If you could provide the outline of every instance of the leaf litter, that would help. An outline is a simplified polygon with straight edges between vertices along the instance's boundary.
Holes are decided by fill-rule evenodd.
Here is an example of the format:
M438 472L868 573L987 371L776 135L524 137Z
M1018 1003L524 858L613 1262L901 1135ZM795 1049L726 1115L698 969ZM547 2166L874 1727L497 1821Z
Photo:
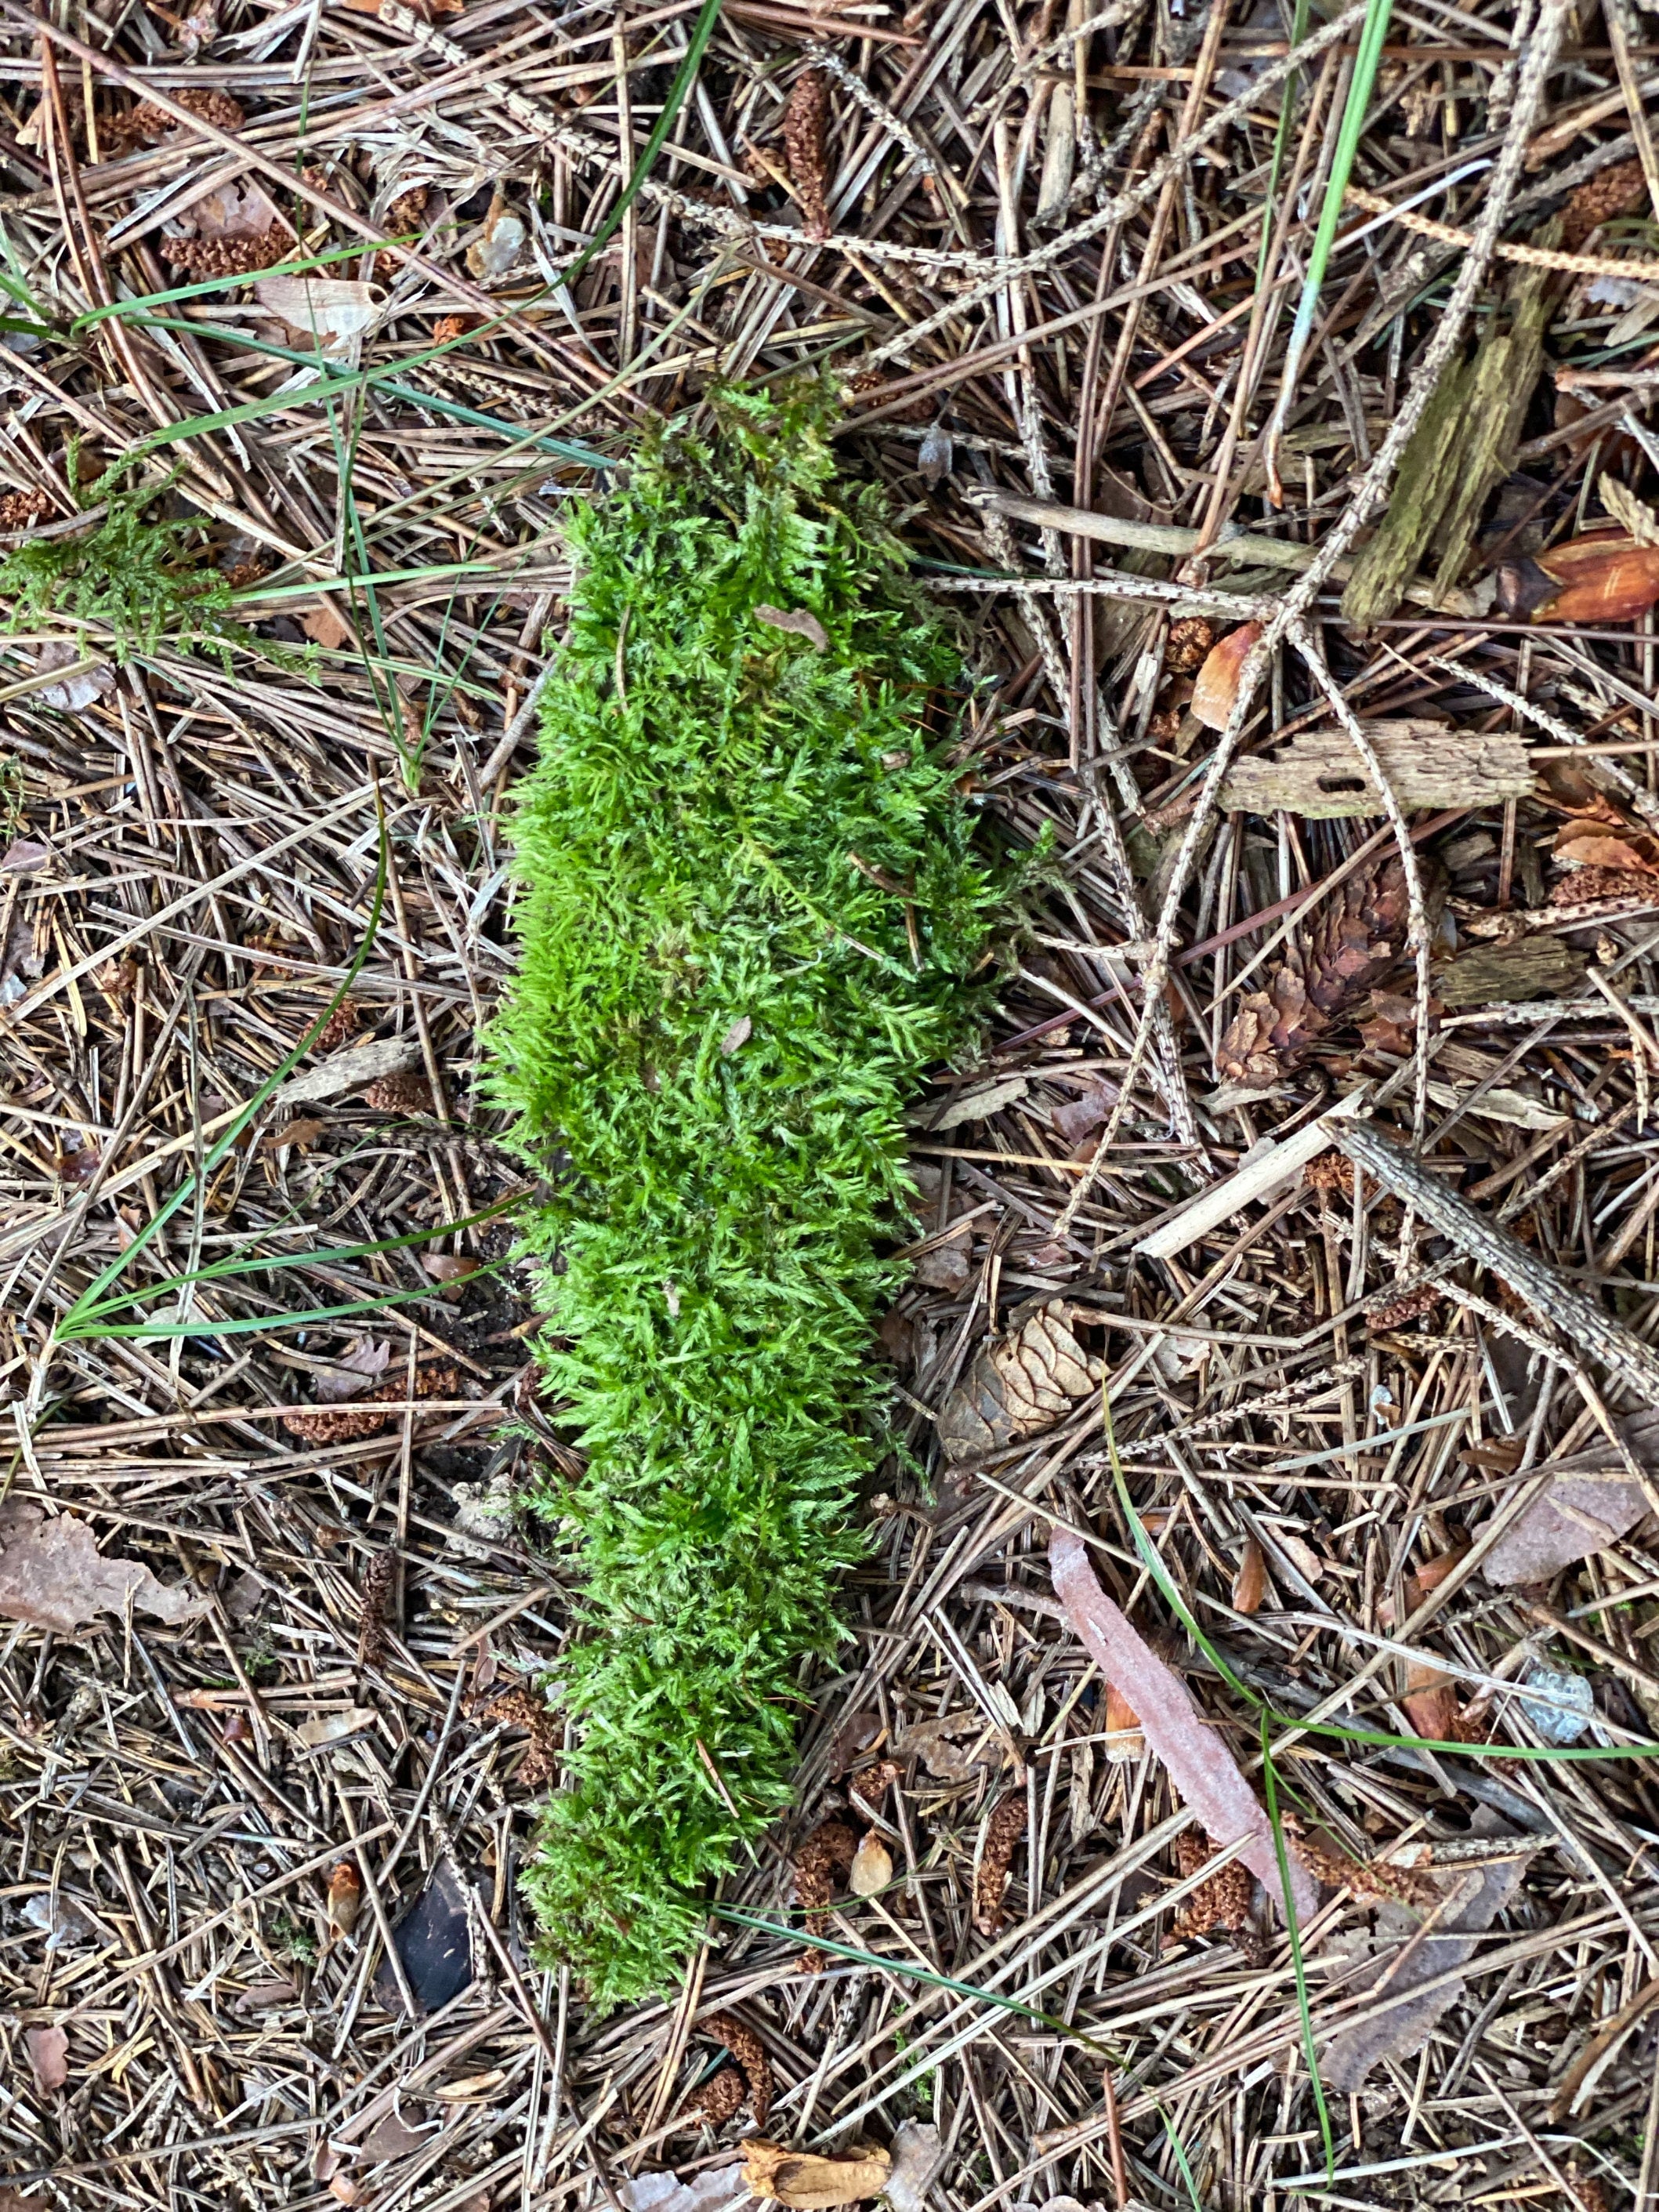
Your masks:
M1382 2202L1625 2202L1654 2189L1656 1553L1640 1364L1600 1359L1453 1230L1346 1159L1247 1198L1170 1260L1133 1248L1194 1196L1357 1094L1530 1258L1534 1294L1567 1283L1641 1340L1656 1267L1652 609L1659 603L1643 129L1632 126L1614 22L1480 10L1388 33L1281 441L1281 509L1256 448L1284 375L1288 319L1255 289L1301 285L1359 17L1298 65L1237 13L914 9L848 18L732 0L617 233L562 291L538 292L605 218L684 52L691 19L530 17L428 6L126 19L50 86L20 21L8 162L5 1388L16 1437L0 1571L29 1613L1 1656L8 2007L67 2068L7 2118L8 2203L107 2154L131 2201L161 2203L143 2115L163 2114L169 2172L204 2197L749 2202L744 2104L668 2175L649 2147L706 2077L714 2012L761 2040L782 2157L877 2142L896 2203L908 2130L937 2128L933 2206L1263 2203L1293 2183ZM928 586L973 618L976 804L1014 847L1048 841L1052 875L997 984L996 1030L969 1079L947 1072L911 1131L913 1218L884 1328L900 1449L871 1492L854 1636L802 1683L793 1802L720 1899L695 2003L596 2016L534 1953L514 1893L566 1717L541 1690L578 1621L556 1527L467 1497L558 1495L582 1447L540 1392L522 1279L433 1271L421 1247L295 1271L301 1250L441 1231L445 1255L497 1258L456 1227L518 1184L471 1060L500 983L514 738L570 578L558 522L716 372L775 378L828 360L848 472L889 487ZM1267 1706L1286 1847L1323 1900L1301 1928L1314 2059L1328 2089L1328 2178L1285 1933L1268 1881L1208 1848L1126 1694L1062 1618L1042 1515L1076 1512L1093 1572L1261 1808L1259 1709ZM153 1298L196 1334L53 1345L42 1328L180 1191L215 1124L322 1012L358 948L390 796L389 915L356 984L373 1065L347 1031L133 1263L132 1287L241 1254L284 1267ZM131 595L52 550L98 531L76 516L106 459L155 441L145 526L189 515L183 547L121 556L173 611L136 655ZM312 1387L368 1331L407 1419ZM236 575L230 665L192 648L179 611L211 577ZM418 2049L382 1937L427 1906ZM815 656L801 609L757 617L780 680ZM422 1372L465 1361L472 1413L406 1391L409 1334ZM1170 1585L1146 1571L1095 1419L1103 1387L1126 1486ZM784 1864L828 1820L844 1831L819 1893ZM1419 882L1322 667L1398 802ZM1450 331L1437 405L1413 422L1414 377ZM396 1581L365 1634L370 1561L392 1552ZM398 1292L383 1319L283 1318ZM1287 626L1275 626L1326 550L1340 557Z

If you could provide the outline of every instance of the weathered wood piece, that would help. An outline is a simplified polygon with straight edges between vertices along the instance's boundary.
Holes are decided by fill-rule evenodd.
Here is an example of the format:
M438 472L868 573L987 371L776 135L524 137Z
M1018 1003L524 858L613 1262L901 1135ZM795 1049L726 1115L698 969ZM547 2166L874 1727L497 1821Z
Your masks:
M1508 1285L1540 1318L1559 1328L1578 1354L1602 1364L1618 1382L1650 1407L1659 1408L1659 1353L1607 1313L1598 1304L1425 1170L1421 1162L1371 1123L1336 1120L1331 1123L1331 1139L1350 1159L1413 1209L1419 1218Z
M1374 720L1361 725L1404 811L1437 811L1531 795L1535 780L1526 749L1513 730L1480 733L1420 719ZM1334 818L1382 813L1382 799L1344 731L1328 728L1298 732L1276 757L1249 756L1236 760L1221 789L1222 809L1268 814L1280 809L1307 818Z
M1350 1095L1285 1139L1256 1146L1230 1176L1195 1198L1184 1210L1140 1239L1133 1247L1136 1252L1160 1261L1174 1257L1252 1202L1275 1191L1313 1159L1338 1142L1335 1128L1364 1109L1370 1087Z
M1541 936L1506 945L1480 945L1462 954L1435 977L1435 994L1448 1008L1528 1000L1565 994L1580 984L1589 963L1587 955L1553 937Z

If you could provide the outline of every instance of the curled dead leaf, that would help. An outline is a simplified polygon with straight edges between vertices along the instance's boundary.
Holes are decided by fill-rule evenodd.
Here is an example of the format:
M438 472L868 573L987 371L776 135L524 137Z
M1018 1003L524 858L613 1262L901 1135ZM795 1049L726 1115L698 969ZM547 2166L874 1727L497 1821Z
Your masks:
M1400 1703L1415 1733L1427 1741L1445 1742L1461 1741L1461 1724L1455 1686L1450 1679L1437 1668L1413 1662L1406 1668L1406 1688Z
M1048 1546L1054 1589L1073 1630L1109 1682L1121 1679L1131 1691L1148 1746L1166 1768L1172 1783L1217 1844L1243 1844L1241 1857L1273 1895L1283 1896L1278 1845L1266 1814L1221 1732L1210 1725L1179 1676L1154 1652L1098 1582L1081 1538L1068 1526L1055 1527ZM1288 1873L1291 1899L1297 1915L1310 1915L1318 1904L1318 1890L1305 1871L1292 1864Z
M326 1132L328 1124L319 1117L296 1117L282 1127L267 1130L262 1137L258 1149L263 1153L275 1153L289 1148L302 1151L308 1149Z
M1638 544L1626 532L1618 530L1588 532L1540 556L1534 565L1556 589L1531 611L1531 619L1598 626L1635 620L1659 601L1659 547Z
M465 258L469 270L475 279L485 283L501 277L511 270L523 251L528 234L525 220L508 205L503 195L497 191L477 239L468 247Z
M353 643L353 632L329 602L325 602L320 607L298 617L301 628L310 641L326 651L338 650Z
M865 1899L874 1895L886 1887L893 1879L893 1863L890 1851L879 1834L872 1829L862 1838L855 1852L848 1876L848 1887L854 1895Z
M373 1709L354 1706L337 1712L319 1716L301 1723L295 1732L301 1743L310 1749L322 1748L362 1733L374 1725L376 1717Z
M1228 633L1211 648L1200 667L1189 709L1199 722L1213 730L1224 729L1236 704L1243 664L1262 634L1262 624L1251 621Z
M349 1860L338 1863L331 1872L325 1906L331 1934L336 1936L349 1936L356 1925L362 1906L362 1884L357 1868Z
M890 2153L873 2146L842 2156L831 2157L794 2152L762 2137L744 2141L744 2179L754 2197L778 2202L795 2212L832 2212L835 2208L873 2198L884 2191L893 2167Z
M70 1636L106 1612L123 1616L130 1605L173 1625L193 1620L211 1604L210 1597L188 1583L164 1586L145 1565L100 1555L92 1527L67 1513L48 1519L40 1508L18 1499L0 1505L0 1617Z
M309 277L264 278L253 287L254 301L276 318L296 341L315 343L325 354L339 354L372 326L382 311L387 296L383 288L362 281Z
M1260 1543L1254 1534L1247 1535L1241 1561L1233 1583L1231 1601L1236 1611L1252 1615L1260 1610L1266 1593L1267 1583L1265 1556Z
M802 608L786 611L767 604L759 604L754 609L756 618L767 626L804 637L818 653L826 650L830 642L827 632L817 617L808 610Z
M447 1302L455 1303L465 1297L466 1279L477 1273L483 1262L474 1255L433 1254L423 1256L422 1265L426 1272L443 1286L438 1294Z

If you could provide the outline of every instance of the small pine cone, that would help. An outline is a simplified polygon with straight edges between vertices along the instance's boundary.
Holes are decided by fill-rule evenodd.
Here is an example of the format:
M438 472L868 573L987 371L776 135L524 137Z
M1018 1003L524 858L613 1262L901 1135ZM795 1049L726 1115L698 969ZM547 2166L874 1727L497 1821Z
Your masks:
M787 168L809 240L823 240L830 234L827 196L827 130L829 110L828 77L823 70L810 67L797 78L784 114L782 129Z
M1212 623L1202 617L1188 617L1175 622L1170 629L1164 650L1164 670L1166 675L1188 674L1202 665L1216 640Z
M177 104L216 129L230 134L240 130L246 119L245 111L233 96L215 88L185 88L173 94ZM155 140L177 129L185 128L158 105L146 101L136 107L124 123L126 135Z
M888 388L889 380L881 371L866 369L853 372L842 389L849 404L854 399L868 400L879 404L881 394ZM894 408L890 419L897 422L931 423L937 411L937 401L927 393Z
M51 512L52 503L49 495L40 489L26 490L11 490L0 495L0 532L9 533L20 532L31 528Z
M878 1813L889 1790L898 1779L902 1770L899 1761L885 1759L851 1777L847 1785L849 1794L855 1802L855 1809L864 1808L872 1815Z
M1647 185L1641 161L1633 159L1606 167L1576 188L1567 198L1561 212L1563 248L1576 252L1592 232L1606 222L1642 209L1647 202Z
M1266 988L1247 994L1221 1040L1217 1069L1225 1081L1265 1089L1290 1070L1317 1039L1350 1012L1395 966L1404 949L1409 925L1406 878L1398 855L1390 854L1351 878L1327 899L1267 978Z
M1235 1935L1248 1925L1252 1896L1250 1873L1241 1861L1235 1859L1206 1879L1178 1910L1172 1932L1176 1940L1192 1940L1217 1931ZM1214 1848L1206 1838L1188 1829L1176 1838L1174 1851L1178 1871L1184 1880L1199 1872L1214 1855Z
M681 2121L697 2123L716 2130L733 2118L744 2102L745 2092L743 2077L736 2068L727 2064L691 2093L682 2109Z
M162 236L158 242L163 258L172 265L199 279L219 277L228 279L254 274L283 260L292 241L282 230L273 228L259 236L210 238Z
M401 1118L435 1115L435 1103L430 1083L424 1075L412 1071L380 1078L367 1086L363 1093L364 1103L374 1112Z
M1015 1846L1025 1832L1027 1812L1025 1796L1011 1791L1000 1800L990 1815L987 1826L975 1881L973 1917L975 1928L982 1936L994 1936L1002 1923L1010 1868Z
M805 1911L805 1926L811 1935L821 1937L828 1932L828 1908L852 1865L858 1842L856 1832L846 1821L832 1818L823 1822L804 1840L793 1856L795 1899Z
M313 1053L325 1056L338 1049L356 1034L362 1021L362 1010L356 1000L347 996L331 1013L310 1048Z
M385 1413L348 1406L299 1408L282 1415L282 1425L291 1433L307 1443L324 1447L360 1440L380 1432L392 1417Z
M274 564L264 556L257 555L233 563L222 572L225 584L234 590L245 588L258 581L270 572Z
M386 1616L395 1583L396 1559L392 1551L380 1551L373 1555L366 1565L359 1585L359 1626L358 1665L362 1668L380 1668L388 1655Z
M1367 1326L1373 1331L1396 1329L1434 1310L1445 1299L1446 1291L1437 1284L1426 1283L1395 1297L1385 1297L1367 1310Z
M718 2011L696 2023L696 2031L727 2050L741 2067L750 2108L757 2130L764 2129L775 2091L772 2069L761 2039L752 2028L727 2011Z

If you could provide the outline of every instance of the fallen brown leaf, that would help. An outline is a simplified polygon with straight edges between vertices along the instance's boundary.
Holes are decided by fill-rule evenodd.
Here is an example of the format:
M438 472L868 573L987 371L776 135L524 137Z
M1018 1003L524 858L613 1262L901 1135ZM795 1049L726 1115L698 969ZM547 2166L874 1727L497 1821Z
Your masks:
M325 1903L330 1932L336 1936L349 1936L356 1928L361 1910L363 1884L356 1866L349 1860L343 1860L333 1869Z
M744 2141L744 2177L753 2197L778 2202L797 2212L833 2212L831 2209L873 2198L883 2192L892 2168L890 2154L874 2146L839 2158L794 2152L761 2137Z
M1109 1682L1120 1682L1133 1699L1146 1742L1213 1841L1224 1845L1248 1838L1240 1857L1277 1900L1284 1894L1277 1845L1267 1817L1221 1733L1209 1725L1180 1678L1157 1656L1101 1586L1079 1536L1064 1526L1054 1528L1048 1549L1054 1588L1073 1628ZM1289 1871L1292 1900L1298 1917L1310 1916L1318 1903L1318 1890L1310 1876L1292 1861Z
M1659 547L1638 545L1626 532L1613 530L1588 532L1540 556L1535 566L1557 589L1531 611L1531 619L1593 626L1620 623L1638 618L1659 601Z
M48 1519L42 1509L18 1499L0 1504L0 1616L70 1636L106 1612L124 1615L129 1605L173 1625L197 1620L212 1602L207 1594L188 1583L164 1586L145 1565L100 1555L92 1527L66 1513Z
M325 650L337 650L351 646L354 641L353 631L326 601L323 605L299 617L300 626L307 638Z

